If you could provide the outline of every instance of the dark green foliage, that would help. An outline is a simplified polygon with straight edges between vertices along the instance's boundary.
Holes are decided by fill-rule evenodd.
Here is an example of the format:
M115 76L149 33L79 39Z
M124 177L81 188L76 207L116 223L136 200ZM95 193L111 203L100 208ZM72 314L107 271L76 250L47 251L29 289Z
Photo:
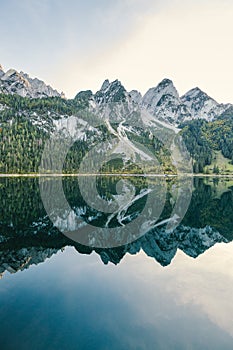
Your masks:
M22 113L27 111L34 112L47 112L47 111L70 115L75 111L75 105L73 100L66 100L62 98L58 97L54 97L37 99L32 99L24 97L17 95L10 95L0 94L0 104L4 105L13 110L13 112ZM7 110L1 111L0 115L4 114Z
M0 173L15 173L34 172L38 171L38 169L46 137L46 133L42 130L32 125L30 121L24 120L20 121L16 120L11 123L2 123L0 130L0 152L1 156L0 161Z
M219 174L220 171L218 166L216 165L214 165L213 172L215 174Z
M233 115L229 114L227 118L223 117L211 122L200 120L195 120L184 123L181 125L182 129L182 136L187 148L194 160L194 172L196 173L203 172L204 166L211 164L212 160L212 155L213 151L221 151L224 156L230 159L233 163ZM219 173L219 169L215 169L214 173Z
M212 150L211 146L207 140L204 131L207 126L207 122L200 120L196 120L183 124L182 136L188 150L194 161L193 168L195 173L202 173L205 165L211 164L212 158Z
M1 235L5 238L0 243L0 250L5 251L31 247L50 248L61 248L67 245L75 245L78 251L85 254L90 253L89 248L75 243L64 236L53 226L46 213L41 200L39 188L38 178L0 178L0 195L3 200L0 210L0 229ZM233 240L232 228L233 216L233 190L231 187L217 198L214 191L218 189L218 184L213 184L209 185L204 183L203 179L195 178L193 196L188 210L182 222L183 226L188 226L199 228L209 225L217 230L228 240ZM67 178L63 180L63 186L66 197L72 208L78 212L83 212L82 219L88 222L89 216L97 213L90 207L87 211L78 209L83 209L87 206L79 192L78 178ZM121 177L99 177L97 180L97 187L102 198L110 198L117 193L116 189L116 185ZM146 179L129 177L129 181L136 187L136 194L140 193L141 189L146 187ZM170 192L168 190L166 203L164 209L161 219L169 217L172 209L170 199ZM123 248L122 255L123 257L126 251L126 247L113 248L111 252L116 254ZM143 198L138 204L139 208L134 208L135 212L144 208ZM159 245L159 231L154 231L154 239ZM176 183L174 179L170 184L168 182L168 189ZM146 243L144 236L137 241ZM185 239L185 231L183 236L179 240ZM98 252L105 251L101 249L95 249ZM98 226L97 218L94 223ZM111 250L104 250L109 253Z
M76 113L83 108L77 100L68 100L58 97L38 99L34 99L24 98L17 95L8 95L0 94L0 104L6 107L0 113L0 173L34 173L38 172L45 143L53 129L53 120L58 119L63 115L68 116ZM77 171L80 161L88 149L86 143L76 142L68 154L67 157L64 170L68 172ZM82 113L82 118L87 120L95 124L95 120L87 113Z
M89 101L93 95L92 91L90 90L86 90L88 91L82 91L77 94L73 102L75 106L82 109L83 108L87 108L89 104Z

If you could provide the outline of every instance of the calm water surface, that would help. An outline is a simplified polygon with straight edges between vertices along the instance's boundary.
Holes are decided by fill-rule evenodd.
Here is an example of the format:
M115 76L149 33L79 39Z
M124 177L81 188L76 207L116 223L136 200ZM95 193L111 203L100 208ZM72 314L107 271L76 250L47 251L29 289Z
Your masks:
M55 228L47 216L40 198L38 179L18 178L0 178L1 205L0 210L0 322L1 326L0 337L1 350L14 349L107 349L233 349L233 181L229 179L195 179L192 199L188 210L180 225L172 232L165 234L163 226L153 227L134 243L110 249L93 248L79 244L66 237ZM108 214L97 215L81 198L76 178L63 179L63 187L71 207L85 221L101 227L108 219ZM101 198L110 198L115 189L118 178L101 178L99 182L99 191ZM160 220L166 220L171 212L173 203L172 198L177 181L171 178L168 182L166 200ZM133 220L145 204L144 198L140 198L137 204L130 209L124 220ZM146 186L143 179L134 178L134 184L138 193ZM117 225L117 216L110 221L112 226Z

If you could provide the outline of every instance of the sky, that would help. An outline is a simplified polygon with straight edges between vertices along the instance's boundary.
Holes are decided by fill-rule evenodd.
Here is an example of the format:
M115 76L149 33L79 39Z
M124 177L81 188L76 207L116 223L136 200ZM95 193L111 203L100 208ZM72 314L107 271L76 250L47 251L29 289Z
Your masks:
M64 91L67 97L73 98L78 91L89 89L97 91L105 79L113 80L119 79L127 90L136 89L144 93L151 87L155 86L164 78L172 79L180 95L197 86L221 103L233 102L233 68L233 0L227 0L91 0L0 0L0 62L5 70L12 68L28 73L31 77L38 77L59 91Z

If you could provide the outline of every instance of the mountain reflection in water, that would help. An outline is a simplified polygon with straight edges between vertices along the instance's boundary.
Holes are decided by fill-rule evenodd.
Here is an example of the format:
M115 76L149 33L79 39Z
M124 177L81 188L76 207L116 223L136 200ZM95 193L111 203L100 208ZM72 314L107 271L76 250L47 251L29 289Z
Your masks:
M55 228L46 213L40 198L38 178L0 178L0 192L2 200L0 211L0 272L1 276L7 271L14 273L28 268L32 265L41 263L67 246L73 246L79 254L90 254L94 251L98 254L104 264L112 263L116 264L120 263L126 254L135 254L142 250L150 257L154 258L160 265L165 266L169 265L179 249L189 256L195 258L219 242L229 243L233 238L232 226L233 222L233 183L232 179L204 178L195 178L191 202L188 210L180 225L174 231L166 232L164 226L152 227L141 237L132 243L120 247L104 249L100 248L93 248L79 244L66 237ZM81 216L84 221L92 220L92 224L99 226L107 219L109 214L97 214L86 205L79 192L77 178L63 178L63 188L70 205L77 214ZM101 177L98 181L100 195L105 198L111 195L114 191L119 178L115 177ZM167 191L166 202L160 220L167 220L172 209L172 190L176 184L176 179L167 179ZM141 197L131 211L132 220L138 213L145 203L145 198ZM143 178L134 177L129 180L134 182L135 188L140 190L146 186ZM56 181L56 179L45 179L45 181ZM117 225L113 218L112 224Z

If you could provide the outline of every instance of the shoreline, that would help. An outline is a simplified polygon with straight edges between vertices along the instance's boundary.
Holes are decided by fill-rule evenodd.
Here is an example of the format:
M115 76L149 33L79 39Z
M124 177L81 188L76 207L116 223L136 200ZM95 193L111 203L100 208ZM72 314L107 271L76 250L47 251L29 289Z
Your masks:
M106 174L100 173L95 173L89 174L91 173L81 174L55 174L57 173L51 174L44 174L36 173L38 174L28 173L30 174L24 173L26 174L0 174L0 178L11 177L72 177L101 176L112 176L133 177L161 177L165 178L176 177L194 177L225 178L233 178L233 174L179 174L181 175L174 174L133 174L121 173L117 174L111 173Z

